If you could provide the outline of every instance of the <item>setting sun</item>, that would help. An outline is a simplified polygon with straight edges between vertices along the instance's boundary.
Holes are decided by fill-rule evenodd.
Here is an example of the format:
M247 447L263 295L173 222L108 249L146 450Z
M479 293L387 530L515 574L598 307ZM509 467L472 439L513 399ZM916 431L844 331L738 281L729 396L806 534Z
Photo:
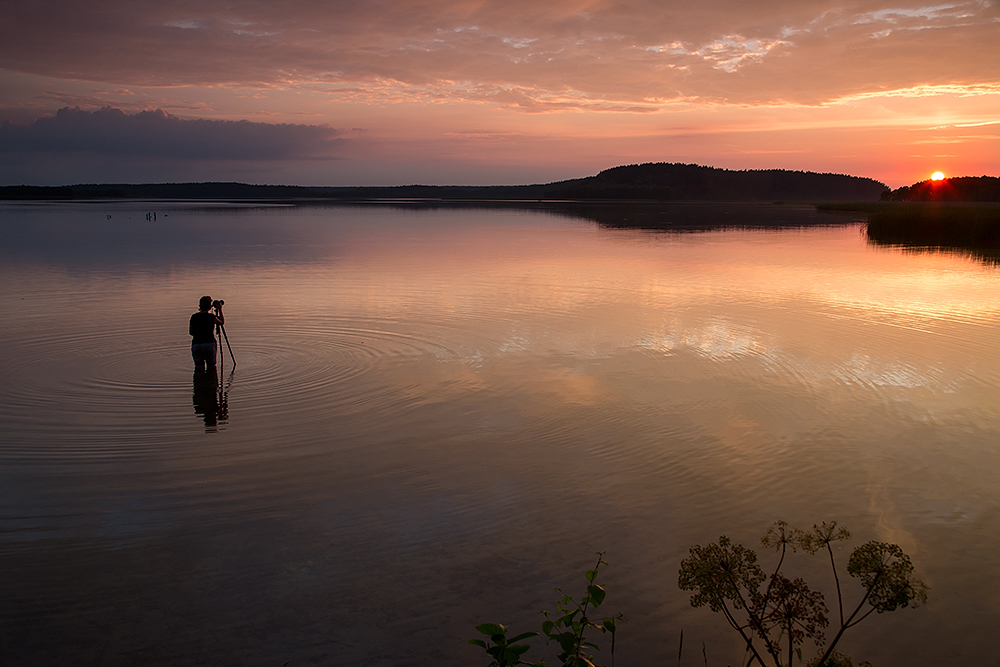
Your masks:
M945 177L943 173L944 172L937 171L932 174L931 179L931 180L938 181L943 180Z

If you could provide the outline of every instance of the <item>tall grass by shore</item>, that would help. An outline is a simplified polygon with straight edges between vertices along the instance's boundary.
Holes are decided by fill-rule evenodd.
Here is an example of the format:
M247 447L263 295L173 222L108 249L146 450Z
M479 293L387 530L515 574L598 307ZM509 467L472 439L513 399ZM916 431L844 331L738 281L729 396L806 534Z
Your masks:
M879 245L917 248L957 250L967 252L992 263L1000 262L1000 205L927 202L864 202L855 204L842 203L822 204L817 208L827 211L862 211L868 213L867 237L870 242Z

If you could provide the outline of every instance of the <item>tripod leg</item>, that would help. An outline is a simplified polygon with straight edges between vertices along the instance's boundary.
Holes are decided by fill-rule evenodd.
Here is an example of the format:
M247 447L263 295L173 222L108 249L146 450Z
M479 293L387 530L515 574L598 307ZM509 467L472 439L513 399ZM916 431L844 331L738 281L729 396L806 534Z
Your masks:
M220 371L219 375L222 377L224 370L224 355L220 354L217 362L220 367ZM221 326L216 323L216 341L219 337L219 333L221 330Z
M221 330L232 360L233 362L233 368L235 369L236 365L237 365L226 333L224 325L220 325Z

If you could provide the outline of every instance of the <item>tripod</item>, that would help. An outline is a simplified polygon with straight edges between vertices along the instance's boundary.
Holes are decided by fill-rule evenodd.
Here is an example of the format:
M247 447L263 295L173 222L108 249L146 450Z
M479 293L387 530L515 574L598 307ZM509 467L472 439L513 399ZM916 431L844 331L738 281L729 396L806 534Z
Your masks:
M216 324L217 334L221 331L222 336L225 341L230 354L231 359L233 363L233 369L234 371L237 364L233 355L232 349L228 339L224 325L220 324ZM218 307L215 307L216 314L218 317L219 311Z
M224 421L228 419L228 392L224 375L220 373L218 389L218 418ZM225 329L224 325L216 323L216 338L221 331L222 336L226 343L231 359L233 363L233 367L230 372L229 383L231 384L234 371L235 371L236 363ZM219 358L220 368L224 363L224 354ZM219 307L215 306L215 311L217 317L219 314ZM219 302L220 304L225 302Z

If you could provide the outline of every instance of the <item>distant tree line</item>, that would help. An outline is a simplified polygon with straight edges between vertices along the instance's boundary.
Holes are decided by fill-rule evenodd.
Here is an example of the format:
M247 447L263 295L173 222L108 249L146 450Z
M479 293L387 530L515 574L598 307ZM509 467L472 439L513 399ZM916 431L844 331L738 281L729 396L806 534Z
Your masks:
M384 187L316 187L233 183L87 184L60 187L20 186L0 187L0 199L13 200L116 199L264 199L297 200L320 199L361 200L384 199L515 200L601 199L606 200L706 201L876 201L888 188L874 179L837 174L781 170L729 170L691 164L669 163L647 163L612 168L590 177L543 184L516 186L443 186L411 185Z
M1000 177L984 176L977 177L963 177L943 179L939 181L927 180L886 192L880 197L884 201L937 201L960 202L1000 202Z

